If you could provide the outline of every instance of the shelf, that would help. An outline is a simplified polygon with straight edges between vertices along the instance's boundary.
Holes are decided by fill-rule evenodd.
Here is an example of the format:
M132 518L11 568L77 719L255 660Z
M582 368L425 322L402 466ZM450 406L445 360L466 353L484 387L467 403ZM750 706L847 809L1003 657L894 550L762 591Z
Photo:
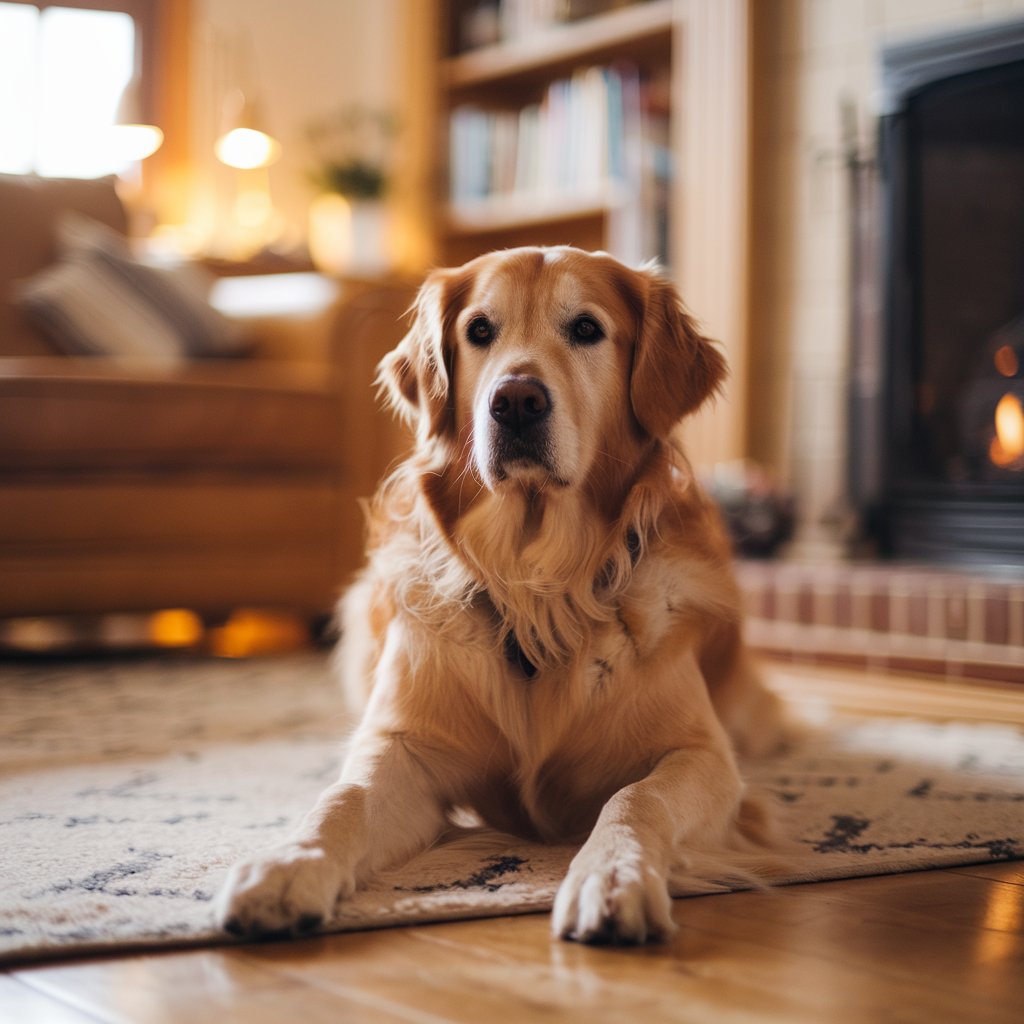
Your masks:
M527 82L540 76L555 73L584 61L599 63L624 58L637 61L647 49L664 54L671 46L674 0L643 0L630 6L570 23L554 25L525 39L479 48L449 59L443 63L443 80L449 90L454 92L498 85L504 87L515 81Z
M607 189L585 195L569 194L558 196L496 196L481 200L448 206L446 224L449 235L465 236L492 233L516 229L537 227L569 221L608 216L621 207L624 199L619 190L610 185Z

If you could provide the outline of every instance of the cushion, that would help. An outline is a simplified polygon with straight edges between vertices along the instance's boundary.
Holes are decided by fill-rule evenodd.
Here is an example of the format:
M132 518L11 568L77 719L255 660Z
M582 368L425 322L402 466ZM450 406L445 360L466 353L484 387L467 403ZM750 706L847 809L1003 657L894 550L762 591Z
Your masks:
M67 210L77 210L123 234L127 225L126 213L117 195L114 177L93 180L40 178L35 176L0 174L0 355L53 355L53 348L15 304L12 289L13 284L38 272L59 258L56 224Z
M188 357L224 357L242 354L249 346L240 329L212 307L207 298L212 281L196 268L187 266L164 267L149 265L133 257L124 238L106 226L74 213L67 213L57 225L58 246L63 258L14 288L15 299L61 352L73 355L98 355L168 366Z
M186 354L193 357L223 357L243 354L250 346L240 327L225 317L210 304L209 295L215 279L196 265L184 263L161 265L145 262L134 257L124 237L101 223L75 213L67 213L58 224L58 243L64 258L91 257L99 261L113 274L120 277L126 285L136 290L178 333Z
M101 355L162 365L174 365L184 359L184 345L176 329L150 302L100 259L93 255L58 262L15 288L16 300L60 351L69 355Z

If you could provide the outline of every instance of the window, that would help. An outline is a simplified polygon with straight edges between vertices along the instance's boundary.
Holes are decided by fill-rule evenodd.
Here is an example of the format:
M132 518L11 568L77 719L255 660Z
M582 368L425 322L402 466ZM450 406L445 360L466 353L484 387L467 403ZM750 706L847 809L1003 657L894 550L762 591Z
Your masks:
M0 2L0 171L10 173L37 173L48 176L91 177L124 171L127 164L115 154L110 132L122 94L139 66L141 32L129 4L106 3L80 4L67 0L64 4Z

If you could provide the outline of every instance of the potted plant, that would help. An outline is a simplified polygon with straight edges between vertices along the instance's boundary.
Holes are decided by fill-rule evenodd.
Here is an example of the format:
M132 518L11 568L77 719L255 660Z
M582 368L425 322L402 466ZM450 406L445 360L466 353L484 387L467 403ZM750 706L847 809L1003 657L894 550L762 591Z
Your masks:
M348 106L309 124L308 137L318 160L309 177L318 193L310 208L309 244L311 256L318 267L327 273L372 275L387 272L392 262L389 247L389 220L385 197L388 185L387 169L396 126L394 118L386 112L362 106Z

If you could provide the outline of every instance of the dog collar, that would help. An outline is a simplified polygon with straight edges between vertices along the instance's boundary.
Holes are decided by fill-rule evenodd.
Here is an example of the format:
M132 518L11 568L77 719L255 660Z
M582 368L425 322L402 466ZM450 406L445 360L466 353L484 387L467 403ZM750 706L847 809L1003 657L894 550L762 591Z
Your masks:
M641 543L639 535L634 528L630 528L626 534L626 544L628 552L630 556L631 565L635 568L640 556L641 550Z
M522 648L514 631L510 629L504 640L504 655L509 664L522 672L527 679L531 679L538 673L538 668L528 658Z
M514 668L518 669L528 680L534 678L538 672L538 668L526 655L514 631L510 629L505 635L503 643L503 650L506 661ZM639 559L641 551L640 537L634 529L630 528L626 535L626 544L631 563L635 567Z

